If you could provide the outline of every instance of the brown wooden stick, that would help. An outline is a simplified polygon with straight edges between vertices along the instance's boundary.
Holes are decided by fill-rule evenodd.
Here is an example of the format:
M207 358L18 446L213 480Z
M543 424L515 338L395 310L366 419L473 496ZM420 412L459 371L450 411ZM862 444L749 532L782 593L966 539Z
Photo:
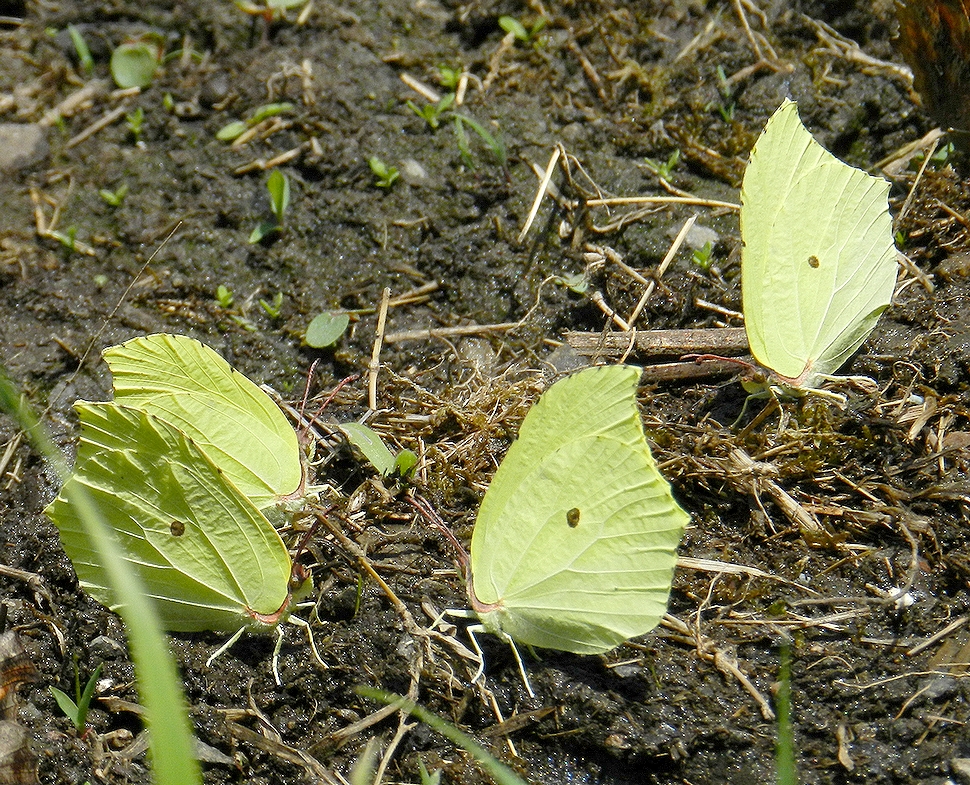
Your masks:
M631 349L636 356L674 356L697 353L734 356L748 352L748 343L744 328L700 328L687 329L617 332L610 333L573 331L565 333L565 341L579 354L585 356L619 356Z

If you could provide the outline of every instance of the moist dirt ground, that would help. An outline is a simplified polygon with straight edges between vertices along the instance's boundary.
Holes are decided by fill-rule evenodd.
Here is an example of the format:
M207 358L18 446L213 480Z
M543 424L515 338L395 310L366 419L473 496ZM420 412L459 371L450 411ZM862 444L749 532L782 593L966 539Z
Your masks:
M870 168L931 130L893 44L893 10L859 2L458 2L454 0L315 0L277 20L247 15L229 0L0 3L0 118L5 136L0 208L0 349L4 363L69 456L76 442L75 399L106 400L111 382L99 352L133 336L170 331L200 338L255 380L297 405L313 365L310 411L355 373L323 411L317 480L328 483L334 521L356 549L321 530L301 556L318 586L311 624L325 668L314 660L301 630L288 629L280 660L282 687L271 676L273 637L247 636L207 668L220 634L172 636L209 783L339 782L375 739L385 782L420 782L420 764L452 784L490 781L466 754L424 725L373 716L380 707L354 692L359 684L402 692L475 736L531 783L746 784L773 782L782 650L789 647L796 769L801 783L967 783L970 540L967 533L970 449L966 158L931 165L917 185L913 166L888 168L900 247L908 256L893 305L845 372L870 377L876 386L845 388L846 405L815 396L779 403L752 400L739 423L745 392L729 376L666 380L647 375L639 393L646 427L662 469L691 518L670 598L671 622L601 657L544 652L526 665L536 697L529 697L506 646L486 640L487 680L473 687L462 622L435 638L421 633L442 609L467 607L452 547L406 500L327 429L368 411L367 377L383 290L390 292L373 424L394 448L412 448L421 459L412 486L466 545L480 497L524 414L553 370L588 363L564 341L565 331L617 332L651 286L634 324L638 329L741 327L737 212L702 200L736 203L746 155L770 114L789 96L820 143L854 165ZM40 678L22 690L19 720L28 730L42 783L148 782L133 673L120 620L83 595L44 508L58 491L53 473L2 418L2 599ZM155 33L167 56L147 89L119 91L107 68L115 46ZM79 736L47 691L85 679L103 664L88 733ZM266 184L270 168L286 174L292 194L279 231L250 244L251 230L272 218ZM303 340L309 321L326 310L350 313L349 329L331 348L311 349ZM596 206L594 198L680 195L696 203ZM562 153L534 222L521 238L544 169L558 145ZM453 90L441 68L467 74L459 100L435 116L427 107ZM697 223L670 263L661 264L677 233L693 215ZM382 187L367 161L374 156L399 173ZM233 121L249 121L247 134L231 143L216 135ZM92 70L79 61L69 24L91 49ZM519 40L498 25L503 14L524 23ZM362 569L362 555L390 587L385 591ZM283 102L288 109L259 121L259 108ZM562 285L585 273L584 294Z

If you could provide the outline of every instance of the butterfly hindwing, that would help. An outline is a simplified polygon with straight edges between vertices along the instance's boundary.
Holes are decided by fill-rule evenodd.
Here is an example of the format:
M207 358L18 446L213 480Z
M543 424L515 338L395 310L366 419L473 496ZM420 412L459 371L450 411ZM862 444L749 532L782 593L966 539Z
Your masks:
M639 369L622 366L588 369L553 385L540 399L524 421L519 434L499 468L481 506L472 539L471 559L474 593L479 602L498 606L481 616L485 627L503 632L520 643L578 653L600 653L653 628L665 611L678 544L688 516L676 504L649 451L634 398Z

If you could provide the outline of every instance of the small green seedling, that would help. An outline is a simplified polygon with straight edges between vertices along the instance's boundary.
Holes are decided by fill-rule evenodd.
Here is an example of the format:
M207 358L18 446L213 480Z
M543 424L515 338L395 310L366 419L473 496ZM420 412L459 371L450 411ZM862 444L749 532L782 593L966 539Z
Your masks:
M718 83L718 89L721 99L717 106L718 113L726 123L730 123L734 120L736 109L736 104L734 100L734 89L728 79L722 66L718 65L716 71ZM714 107L713 102L706 107L709 109Z
M517 19L511 16L500 16L498 22L499 26L507 33L511 33L518 41L529 44L533 44L537 43L536 35L547 25L547 19L541 16L528 28L521 22Z
M368 462L384 477L397 476L406 479L414 469L417 463L417 456L410 450L406 449L402 450L395 456L386 445L378 433L366 425L356 422L349 422L338 426L344 434L351 445L360 451Z
M270 198L270 204L272 212L278 223L282 224L285 214L290 202L290 185L288 177L278 169L274 169L269 176L267 183L267 187Z
M295 108L292 103L283 102L281 103L272 103L260 106L246 119L234 121L221 128L216 134L216 138L221 141L232 142L248 130L268 118L292 112Z
M669 180L675 168L680 161L681 153L679 149L675 149L664 163L648 158L644 159L644 165L661 180Z
M234 300L233 294L229 288L221 284L217 287L216 294L216 300L220 307L224 309L228 309L232 307Z
M399 170L395 167L389 166L381 159L376 156L371 156L368 160L368 164L371 170L377 179L375 185L382 188L390 189L400 176Z
M308 325L304 339L307 345L313 348L324 348L333 345L345 332L349 324L350 318L346 312L332 312L324 311L316 316Z
M103 667L103 663L99 664L89 678L82 691L79 679L79 672L75 660L75 693L76 701L56 687L50 686L49 690L62 711L71 721L78 733L82 734L86 729L86 721L90 705L93 698L95 689Z
M74 24L69 24L67 28L83 71L90 76L94 70L94 61L89 48L83 36L78 28Z
M253 229L249 237L249 244L259 243L269 235L273 233L282 231L285 213L290 203L290 186L288 177L278 169L274 169L269 176L267 182L267 188L273 220L263 222Z
M463 126L468 125L482 140L491 152L500 166L505 167L507 163L507 152L503 141L490 133L486 127L471 117L462 113L454 112L450 118L454 124L456 139L464 163L471 168L475 169L467 136Z
M104 201L109 205L113 207L120 207L128 191L128 185L123 183L116 190L112 191L108 189L100 189L99 194Z
M134 87L145 88L150 85L162 61L164 53L164 38L157 34L145 34L137 39L123 43L113 51L110 64L112 77L119 88L126 89Z
M405 103L411 110L425 121L431 129L437 129L442 121L442 116L454 104L456 97L454 93L449 93L444 96L436 103L429 103L420 107L410 100Z
M137 144L140 140L143 128L144 120L144 111L142 107L137 107L134 111L126 115L125 120L128 128Z
M259 304L270 318L275 320L280 318L284 297L282 292L277 292L271 301L267 301L263 299L259 299Z
M710 270L713 260L713 246L711 242L707 241L702 248L696 249L692 252L692 262L705 271Z
M459 83L464 72L464 68L452 68L446 65L438 65L439 77L439 81L443 87L453 92L457 90Z
M554 277L553 282L564 287L575 294L580 295L585 295L589 289L590 283L586 273L578 273L567 275Z
M49 230L46 235L56 240L59 242L72 253L78 251L76 236L78 231L77 227L72 225L63 232L56 230Z
M418 760L419 769L419 773L421 780L421 785L440 785L443 770L439 769L429 773L420 757Z

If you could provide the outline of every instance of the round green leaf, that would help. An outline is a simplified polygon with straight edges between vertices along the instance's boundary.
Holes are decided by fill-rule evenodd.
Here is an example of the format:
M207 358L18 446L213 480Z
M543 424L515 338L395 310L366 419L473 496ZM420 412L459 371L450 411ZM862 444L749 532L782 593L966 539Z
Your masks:
M145 42L123 43L113 51L110 63L110 69L114 80L118 87L124 89L135 87L145 88L150 85L159 65L159 55L157 46L153 46Z
M334 344L343 334L349 324L349 315L345 313L322 312L313 319L308 326L305 338L307 345L314 348L323 348Z

